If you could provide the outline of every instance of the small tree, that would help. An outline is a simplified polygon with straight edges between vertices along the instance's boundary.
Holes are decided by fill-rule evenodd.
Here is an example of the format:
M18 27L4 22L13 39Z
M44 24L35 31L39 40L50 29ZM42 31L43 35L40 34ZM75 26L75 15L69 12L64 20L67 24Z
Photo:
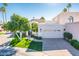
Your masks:
M16 34L16 35L21 41L22 37L22 33L28 31L30 28L29 22L27 18L19 16L19 15L14 14L11 16L11 20L7 23L3 25L3 28L6 30L11 31L11 32ZM16 33L19 32L20 34L20 36Z
M41 22L45 22L45 18L43 17L42 17L39 19L43 21Z
M38 32L38 24L34 22L32 24L32 31L37 32Z

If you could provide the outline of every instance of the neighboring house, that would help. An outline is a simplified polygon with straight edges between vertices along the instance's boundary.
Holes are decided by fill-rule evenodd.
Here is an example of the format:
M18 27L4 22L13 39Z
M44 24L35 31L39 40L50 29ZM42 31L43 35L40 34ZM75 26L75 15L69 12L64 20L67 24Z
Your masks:
M59 14L54 18L51 20L55 23L60 24L70 23L75 22L79 22L79 12L62 12Z
M44 20L42 19L34 19L36 18L30 20L32 21L29 22L35 22L40 23L44 23Z

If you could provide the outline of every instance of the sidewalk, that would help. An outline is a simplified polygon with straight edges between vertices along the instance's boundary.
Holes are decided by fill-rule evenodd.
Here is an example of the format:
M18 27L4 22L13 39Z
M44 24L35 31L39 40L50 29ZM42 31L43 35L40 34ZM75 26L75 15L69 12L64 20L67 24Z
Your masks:
M25 48L16 48L16 47L13 49L17 50L16 54L13 56L72 56L70 52L67 50L56 50L44 51L40 51L36 52L38 51L34 52L26 52L27 49Z

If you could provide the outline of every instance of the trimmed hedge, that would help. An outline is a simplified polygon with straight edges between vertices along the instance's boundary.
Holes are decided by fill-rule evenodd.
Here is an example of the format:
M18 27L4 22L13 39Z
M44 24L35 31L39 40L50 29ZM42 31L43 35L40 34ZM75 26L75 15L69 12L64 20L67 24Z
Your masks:
M76 40L71 40L70 43L74 48L79 49L79 42Z
M65 39L67 39L68 40L73 38L73 35L72 34L68 32L64 32L64 34L63 34Z
M77 42L77 40L72 40L70 41L69 41L71 45L74 45L75 42Z
M68 41L74 48L79 49L79 42L76 40L72 39L73 37L73 35L72 34L68 32L64 32L64 34L63 34L65 39L68 40Z

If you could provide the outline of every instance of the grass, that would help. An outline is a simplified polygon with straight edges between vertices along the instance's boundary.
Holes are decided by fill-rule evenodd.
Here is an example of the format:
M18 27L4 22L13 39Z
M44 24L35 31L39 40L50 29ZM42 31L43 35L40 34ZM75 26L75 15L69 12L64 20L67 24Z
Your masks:
M26 39L27 38L23 38L20 42L15 45L15 47L27 48L39 51L42 51L42 42L38 42Z
M20 42L15 45L16 47L27 48L28 48L32 40L29 40L25 38L23 38Z
M0 32L0 35L5 34L2 32Z
M29 44L31 45L27 48L33 49L38 51L42 51L42 42L37 42L33 41Z
M10 46L12 46L12 47L16 45L16 44L20 42L21 41L16 38L15 38L10 42Z

